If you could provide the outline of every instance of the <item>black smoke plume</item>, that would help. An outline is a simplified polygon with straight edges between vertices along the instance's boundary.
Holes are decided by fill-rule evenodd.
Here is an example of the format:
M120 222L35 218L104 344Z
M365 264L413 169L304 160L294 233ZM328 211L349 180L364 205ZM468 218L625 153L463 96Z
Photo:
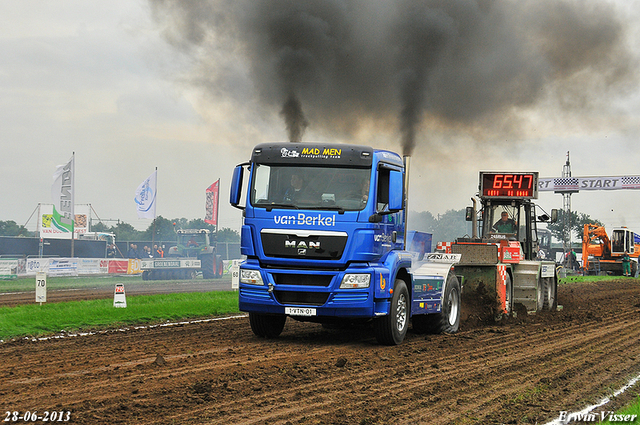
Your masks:
M435 128L469 133L492 141L519 132L525 112L543 108L575 113L606 107L612 97L636 85L636 60L626 43L628 23L616 8L603 0L208 0L198 1L150 0L154 17L172 44L190 56L200 68L191 78L192 83L205 89L207 95L245 101L252 90L263 105L281 113L291 140L301 140L306 127L337 134L356 134L362 126L396 124L404 153L410 154L418 143L429 143L429 133Z
M297 98L292 93L286 100L280 113L284 117L285 123L289 137L289 141L294 142L300 142L304 133L308 125L308 123L303 113L301 105Z

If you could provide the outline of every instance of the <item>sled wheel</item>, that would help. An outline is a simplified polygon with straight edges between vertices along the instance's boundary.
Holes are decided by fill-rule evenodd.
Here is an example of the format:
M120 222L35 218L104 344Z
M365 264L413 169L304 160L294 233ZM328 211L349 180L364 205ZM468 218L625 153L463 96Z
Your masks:
M459 282L455 275L450 274L447 280L444 296L443 297L441 310L439 313L423 315L416 315L412 317L413 328L416 333L454 333L458 331L460 319L461 299L461 292Z

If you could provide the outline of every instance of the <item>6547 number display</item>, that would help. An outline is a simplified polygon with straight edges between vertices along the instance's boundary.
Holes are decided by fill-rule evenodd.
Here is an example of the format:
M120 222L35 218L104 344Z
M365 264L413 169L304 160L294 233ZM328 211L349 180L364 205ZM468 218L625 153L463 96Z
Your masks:
M481 196L488 198L537 198L537 183L538 177L537 172L531 173L491 173L481 172Z

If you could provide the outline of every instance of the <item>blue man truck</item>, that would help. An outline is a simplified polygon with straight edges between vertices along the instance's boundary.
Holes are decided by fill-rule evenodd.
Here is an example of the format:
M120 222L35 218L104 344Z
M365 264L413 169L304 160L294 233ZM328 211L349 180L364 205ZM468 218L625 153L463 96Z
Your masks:
M239 310L248 312L251 329L257 336L270 338L280 336L287 318L329 324L372 321L377 342L387 345L401 344L411 321L415 332L456 332L459 328L461 288L453 266L460 258L459 254L431 253L418 257L405 248L406 234L407 158L395 153L358 145L309 143L258 144L253 150L251 160L235 167L230 192L230 204L243 210L243 224L241 232L241 253L247 257L240 267ZM248 175L246 187L242 184Z

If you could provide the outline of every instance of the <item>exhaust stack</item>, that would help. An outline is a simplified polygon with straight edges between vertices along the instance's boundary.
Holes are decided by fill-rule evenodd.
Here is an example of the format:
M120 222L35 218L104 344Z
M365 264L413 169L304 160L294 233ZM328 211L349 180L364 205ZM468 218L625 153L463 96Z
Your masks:
M409 183L410 155L403 155L404 171L404 212L405 218L404 233L403 242L404 246L403 249L406 250L408 225L408 215L409 207L408 209L409 191Z
M475 198L471 198L473 211L472 218L472 237L474 240L478 238L477 216L476 208L477 204L477 202Z

